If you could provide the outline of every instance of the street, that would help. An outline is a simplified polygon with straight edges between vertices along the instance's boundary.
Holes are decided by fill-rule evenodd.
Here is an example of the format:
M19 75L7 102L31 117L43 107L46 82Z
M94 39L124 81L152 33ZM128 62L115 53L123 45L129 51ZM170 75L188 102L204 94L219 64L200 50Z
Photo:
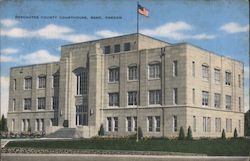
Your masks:
M249 161L249 157L235 157L231 156L225 157L218 157L210 156L212 157L202 156L159 156L139 155L108 155L88 154L2 154L2 156L1 161L118 161L116 160L123 161L224 161L222 160L229 161Z

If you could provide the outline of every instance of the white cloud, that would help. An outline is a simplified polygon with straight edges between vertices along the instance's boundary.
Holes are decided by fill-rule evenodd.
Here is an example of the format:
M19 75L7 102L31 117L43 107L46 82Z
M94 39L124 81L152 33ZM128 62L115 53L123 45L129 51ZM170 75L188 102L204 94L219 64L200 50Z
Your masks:
M8 110L8 106L9 94L9 77L3 76L0 77L1 89L1 115L4 114L6 115Z
M38 51L25 55L20 56L20 61L21 61L26 64L35 64L44 63L56 61L59 61L59 56L55 56L51 54L46 50L38 50Z
M199 40L209 39L213 39L217 37L214 35L208 35L204 33L201 34L199 34L192 36L191 37L191 38Z
M16 62L17 60L15 57L11 56L9 56L1 55L0 58L0 62Z
M32 38L37 37L45 39L56 39L63 40L75 43L76 42L80 42L92 40L96 38L97 37L89 35L83 34L76 34L74 30L68 27L56 25L54 24L50 24L42 28L37 30L31 31L25 29L19 28L13 28L8 30L4 29L1 30L1 35L3 36L7 36L17 38Z
M249 31L249 25L242 26L239 24L235 22L231 22L229 23L228 23L220 27L220 30L224 31L228 33L232 33L230 34L234 33L245 32Z
M1 36L5 36L17 38L25 38L32 37L33 33L27 30L20 28L13 28L9 30L2 29L0 30L1 34Z
M192 35L183 33L184 32L190 31L193 30L193 27L189 24L185 22L181 21L176 21L178 22L170 22L160 26L153 29L144 29L140 32L146 35L161 37L166 37L171 38L176 40L193 39L201 40L208 39L213 39L217 36L213 35L209 35L205 34L206 33Z
M102 31L97 31L95 34L104 38L111 37L119 36L123 34L121 33L115 32L108 30L100 30Z
M6 49L2 49L0 52L2 54L14 54L18 52L18 49L12 48L4 48Z
M0 21L0 22L3 26L8 27L14 26L19 23L18 22L17 20L9 19L4 19Z

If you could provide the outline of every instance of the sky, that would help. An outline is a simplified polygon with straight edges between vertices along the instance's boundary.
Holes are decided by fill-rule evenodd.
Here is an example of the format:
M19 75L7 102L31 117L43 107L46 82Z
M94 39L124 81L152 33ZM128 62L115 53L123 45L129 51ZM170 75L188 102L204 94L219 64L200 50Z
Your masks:
M133 0L93 0L91 1L83 0L6 0L0 0L0 41L1 83L1 113L6 114L8 106L8 98L9 76L10 67L49 62L60 60L60 46L75 43L133 33L136 33L137 15L137 1ZM244 63L245 79L245 112L249 106L249 5L247 0L140 0L138 3L149 10L149 17L139 16L139 32L170 43L179 43L186 42L200 47L221 55L242 61Z

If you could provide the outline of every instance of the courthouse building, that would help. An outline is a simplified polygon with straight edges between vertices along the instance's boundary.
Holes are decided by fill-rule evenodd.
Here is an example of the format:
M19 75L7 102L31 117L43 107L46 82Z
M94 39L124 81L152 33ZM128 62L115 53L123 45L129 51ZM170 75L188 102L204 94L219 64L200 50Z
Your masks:
M236 60L215 54L211 52L187 43L170 44L145 35L130 34L121 36L61 46L61 57L59 62L15 67L11 68L10 75L8 126L9 131L18 132L31 130L32 132L43 131L47 134L70 129L74 131L74 137L91 137L97 135L102 123L105 130L105 135L122 136L135 134L138 127L142 128L143 136L168 137L177 137L181 126L186 133L190 125L194 137L220 137L224 128L227 137L232 137L235 127L239 136L244 136L244 98L243 93L244 87L243 64Z

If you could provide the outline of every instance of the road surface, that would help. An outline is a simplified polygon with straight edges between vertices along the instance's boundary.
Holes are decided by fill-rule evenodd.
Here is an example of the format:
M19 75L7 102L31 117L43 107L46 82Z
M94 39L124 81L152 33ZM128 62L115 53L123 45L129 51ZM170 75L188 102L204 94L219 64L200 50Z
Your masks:
M222 157L194 156L159 156L139 155L108 155L88 154L2 154L1 159L1 161L119 161L170 161L249 161L249 157Z

